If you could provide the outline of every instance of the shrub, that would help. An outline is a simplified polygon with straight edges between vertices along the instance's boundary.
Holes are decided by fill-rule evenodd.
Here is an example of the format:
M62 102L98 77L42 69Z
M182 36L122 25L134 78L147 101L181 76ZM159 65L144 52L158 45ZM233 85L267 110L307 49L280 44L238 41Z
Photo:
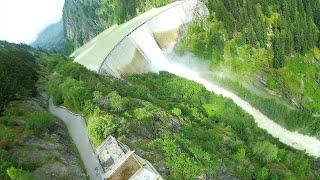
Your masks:
M37 80L37 73L35 69L36 65L34 56L27 51L22 49L12 49L0 48L0 77L1 81L0 82L0 113L7 103L13 100L20 99L27 96L35 95L36 91L35 84Z
M180 117L182 112L181 111L179 108L174 108L174 110L173 108L171 112L175 115L175 116Z
M254 145L253 149L253 153L259 158L261 162L268 163L277 160L278 152L278 148L274 145L267 141L262 141L264 142L259 142Z
M260 169L257 173L257 179L259 180L263 180L267 178L268 176L268 168L264 167Z
M11 127L10 127L0 124L0 148L4 148L12 146L19 140L20 136L17 130Z
M54 74L47 83L46 88L46 89L50 94L53 100L53 103L57 105L63 104L63 94L59 87L59 83L60 85L63 81L63 77L62 76L58 74Z
M135 118L136 118L141 121L145 121L148 122L150 121L152 117L152 113L151 113L144 108L138 108L134 110L134 114Z
M48 130L55 124L54 118L47 112L44 111L40 112L34 112L27 115L27 119L26 128L25 127L26 132L32 134L37 135L42 134L49 131Z
M103 96L102 92L96 91L94 93L94 102L98 104L100 108L108 109L115 112L120 112L124 110L124 102L122 98L118 93L117 91L113 91L108 94L107 96Z
M124 104L121 96L115 91L112 92L107 95L107 99L110 106L112 110L116 111L120 111L124 110Z
M6 171L7 169L12 166L12 164L9 153L6 151L0 148L0 179L8 179L8 177Z
M116 132L118 126L116 121L114 117L110 115L99 115L101 114L93 116L89 119L88 128L88 133L92 140L94 144L98 144L103 140L105 139L110 135Z
M85 82L79 81L76 80L69 77L61 84L60 85L59 87L63 95L64 102L66 106L73 108L78 111L81 111L84 105L85 101L90 100L92 97L92 92L90 88Z
M8 176L11 178L9 179L16 180L31 180L35 179L34 175L32 173L19 169L12 167L7 170Z

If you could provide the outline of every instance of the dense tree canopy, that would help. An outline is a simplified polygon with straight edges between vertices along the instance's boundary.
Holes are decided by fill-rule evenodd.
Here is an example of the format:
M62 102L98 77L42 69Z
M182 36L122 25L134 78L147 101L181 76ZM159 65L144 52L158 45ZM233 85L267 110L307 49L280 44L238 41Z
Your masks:
M318 136L320 131L318 127L319 118L312 117L312 113L316 115L320 113L320 51L319 47L320 27L319 22L320 4L318 0L303 1L299 0L281 0L277 1L267 0L208 0L206 3L210 13L206 16L193 21L186 31L185 37L180 41L179 48L182 52L189 51L203 59L212 66L213 74L221 72L227 75L222 78L232 80L236 79L237 83L256 88L260 91L267 91L277 95L294 106L291 109L284 105L280 108L273 98L269 99L257 95L249 89L226 83L245 99L275 120L283 123L286 127L306 133L311 133ZM292 109L297 108L294 114Z
M37 65L35 61L35 57L27 50L29 49L20 48L19 45L15 45L8 43L4 42L0 42L0 80L1 78L0 85L0 113L7 103L13 100L20 99L24 97L34 95L36 91L35 84L38 78L37 76L36 67Z
M201 176L211 178L220 178L224 175L218 172L224 171L228 176L248 179L256 177L261 179L318 178L320 172L315 168L317 160L306 156L303 152L292 150L267 134L264 130L259 129L252 118L229 100L216 96L197 83L163 72L159 74L147 74L128 76L123 79L118 79L102 76L84 69L80 65L70 62L65 62L58 65L55 73L48 82L48 92L60 103L85 115L88 123L88 134L93 144L97 146L110 134L115 136L133 149L137 149L138 154L151 161L164 177L170 179L193 179ZM77 86L83 87L93 96L85 96L76 99ZM62 87L64 82L73 82L67 90L52 87ZM73 97L74 103L69 103L69 97ZM73 72L62 70L72 67Z
M242 34L242 38L245 43L258 47L267 47L270 43L270 37L274 54L274 67L278 68L282 67L285 56L289 56L294 52L298 52L303 54L309 51L311 48L319 46L320 10L320 2L317 0L304 1L300 0L294 0L290 1L286 0L275 1L265 0L229 0L225 1L221 0L208 0L207 4L210 11L210 19L213 20L215 19L221 22L227 32L227 38L231 39L235 37L240 33Z

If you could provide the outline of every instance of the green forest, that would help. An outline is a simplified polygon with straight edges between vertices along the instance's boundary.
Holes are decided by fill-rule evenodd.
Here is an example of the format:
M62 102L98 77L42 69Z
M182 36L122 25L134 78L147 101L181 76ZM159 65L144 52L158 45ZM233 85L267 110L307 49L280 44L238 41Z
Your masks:
M320 179L320 158L315 158L282 143L257 126L253 118L230 100L207 91L202 85L166 72L127 75L120 78L105 76L92 71L64 56L34 49L26 45L18 45L0 41L0 179L12 179L23 180L36 179L34 171L44 166L65 161L61 152L78 157L76 161L83 168L83 162L79 161L77 149L72 143L60 122L46 111L48 100L41 96L51 97L55 105L61 105L85 117L90 141L95 148L111 134L121 142L127 145L139 155L152 163L164 179L298 179ZM210 78L247 101L271 119L290 130L320 137L320 0L206 0L209 15L197 19L190 23L176 48L181 54L190 52L197 56L199 60L210 66ZM122 23L151 8L168 4L173 0L87 0L79 7L69 4L63 9L73 17L64 16L64 23L74 23L76 32L66 28L74 37L67 37L71 48L80 46L106 28L115 23ZM62 150L48 151L44 148L26 144L27 140L38 140L54 144L61 143L61 138L55 136L60 134L65 140L62 144L68 144L68 148ZM66 173L59 179L70 179L74 178Z
M190 51L209 64L212 68L213 76L223 84L233 90L263 112L268 114L277 121L290 129L313 134L319 136L320 132L318 126L319 118L316 117L320 110L320 32L320 2L316 0L305 1L299 0L264 1L260 0L230 0L226 1L218 0L210 0L206 2L209 12L208 17L203 17L193 22L187 30L186 34L180 43L179 48L180 52ZM255 93L243 87L243 83L277 95L277 99L283 99L293 106L296 110L277 102L274 97L260 97ZM215 77L218 72L225 74L225 78Z
M67 61L62 61L52 71L56 72L50 78L46 88L56 104L64 106L86 116L89 136L94 146L98 146L109 134L113 135L133 149L139 149L138 153L143 157L149 160L160 172L167 179L192 179L202 176L213 178L220 178L224 176L235 177L242 179L256 178L261 179L317 179L320 175L317 166L319 161L306 155L301 151L294 150L280 143L258 127L251 116L247 114L229 100L215 95L207 91L201 85L165 72L158 74L148 74L128 76L120 79L99 75L86 69L81 65ZM170 171L162 171L167 167Z

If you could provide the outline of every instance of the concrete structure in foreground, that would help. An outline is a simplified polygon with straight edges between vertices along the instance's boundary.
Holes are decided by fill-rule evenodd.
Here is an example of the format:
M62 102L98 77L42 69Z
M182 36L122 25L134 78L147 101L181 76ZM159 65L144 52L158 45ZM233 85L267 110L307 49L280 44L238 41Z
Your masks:
M185 1L178 1L160 8L154 8L144 13L121 25L115 25L107 29L96 37L75 51L71 55L75 61L83 65L89 69L97 72L103 74L119 77L123 74L145 73L153 70L152 64L149 59L145 56L143 50L138 46L144 42L144 38L148 37L152 39L160 49L173 46L178 39L180 30L193 19L198 16L208 14L208 10L202 2L198 0L187 0Z
M162 180L162 178L153 166L146 160L142 158L137 155L126 146L117 141L113 136L109 136L96 150L96 153L105 172L102 176L103 179L114 180Z

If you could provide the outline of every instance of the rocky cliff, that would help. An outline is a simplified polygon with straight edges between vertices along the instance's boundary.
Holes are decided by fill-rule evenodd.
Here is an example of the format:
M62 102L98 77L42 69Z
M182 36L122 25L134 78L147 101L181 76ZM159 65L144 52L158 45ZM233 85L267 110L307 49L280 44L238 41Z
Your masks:
M153 7L161 6L166 4L172 2L172 0L129 0L131 1L123 0L65 0L65 3L63 11L63 18L65 35L70 44L73 48L77 48L94 37L105 29L113 24L122 23L134 17L141 12L143 12Z

